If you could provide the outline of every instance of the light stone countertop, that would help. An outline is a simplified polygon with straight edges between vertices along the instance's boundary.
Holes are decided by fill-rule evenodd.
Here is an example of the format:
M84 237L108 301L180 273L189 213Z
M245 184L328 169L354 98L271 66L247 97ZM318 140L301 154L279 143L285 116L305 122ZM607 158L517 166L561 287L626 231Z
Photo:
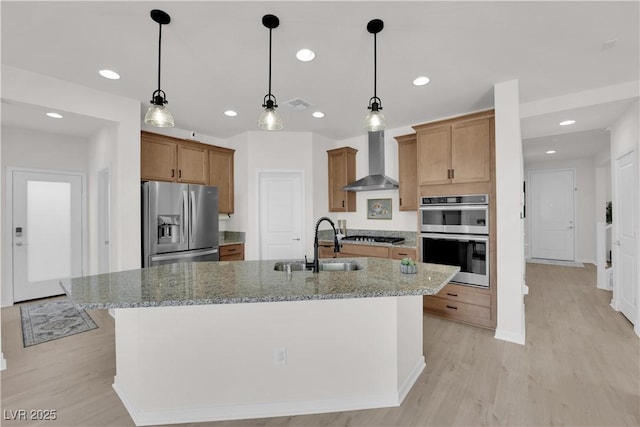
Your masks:
M354 271L323 271L316 273L309 271L295 271L291 274L274 270L275 260L262 261L190 262L170 264L140 269L62 280L61 285L73 303L81 308L123 308L271 302L421 295L431 295L440 291L458 271L460 267L420 263L416 274L400 274L398 260L375 258L338 259L325 262L354 261L363 269Z

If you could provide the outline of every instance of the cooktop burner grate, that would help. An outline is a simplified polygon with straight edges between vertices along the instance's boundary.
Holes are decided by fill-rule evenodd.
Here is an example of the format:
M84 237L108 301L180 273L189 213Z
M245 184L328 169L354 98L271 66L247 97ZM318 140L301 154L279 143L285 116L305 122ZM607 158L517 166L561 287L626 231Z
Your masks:
M385 243L396 244L404 242L405 240L404 238L396 237L371 236L357 235L353 235L351 236L346 236L341 240L350 241L368 242Z

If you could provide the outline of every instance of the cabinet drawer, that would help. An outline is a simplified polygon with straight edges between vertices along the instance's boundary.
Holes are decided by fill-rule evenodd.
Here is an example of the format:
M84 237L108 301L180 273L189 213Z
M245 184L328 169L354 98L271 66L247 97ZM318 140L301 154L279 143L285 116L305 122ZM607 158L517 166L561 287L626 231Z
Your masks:
M467 286L452 284L451 283L446 285L436 296L446 299L453 302L460 302L477 305L485 307L491 307L491 296L489 292L475 289Z
M491 321L491 309L487 307L455 301L435 296L425 296L423 300L423 306L427 311L441 316L463 321L474 323L479 323L484 324Z
M359 256L364 257L368 257L389 258L389 248L386 247L363 245L343 244L340 253L339 257L350 257L348 256L357 257Z
M221 259L226 256L236 255L240 254L239 255L243 256L244 254L244 249L243 244L233 244L229 245L224 245L220 246L219 250L219 254Z
M321 243L318 248L318 254L319 258L335 258L341 254L339 253L335 253L334 251L334 247L333 243L329 244L323 244Z
M410 258L416 261L416 249L412 248L396 247L392 247L390 250L390 259L397 259Z
M242 253L237 253L235 254L222 256L220 257L220 261L236 261L236 260L240 261L244 260L244 254Z

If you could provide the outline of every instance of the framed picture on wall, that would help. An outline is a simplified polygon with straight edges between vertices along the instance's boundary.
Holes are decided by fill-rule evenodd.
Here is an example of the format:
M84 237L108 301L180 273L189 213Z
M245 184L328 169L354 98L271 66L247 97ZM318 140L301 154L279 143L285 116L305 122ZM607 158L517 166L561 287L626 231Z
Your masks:
M367 199L367 219L392 219L392 201L391 197L386 199Z

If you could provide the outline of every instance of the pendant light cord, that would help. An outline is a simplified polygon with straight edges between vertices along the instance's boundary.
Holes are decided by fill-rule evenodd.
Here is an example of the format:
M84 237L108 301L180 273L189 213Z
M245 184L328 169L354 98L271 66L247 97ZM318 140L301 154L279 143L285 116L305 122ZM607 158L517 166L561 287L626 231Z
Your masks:
M271 91L271 73L272 53L272 30L270 27L269 32L269 71L268 90L268 94L270 100L272 96Z
M161 91L161 48L162 28L162 24L159 24L159 40L158 61L158 91Z
M376 92L377 84L377 33L374 33L374 99L377 99L377 90Z

